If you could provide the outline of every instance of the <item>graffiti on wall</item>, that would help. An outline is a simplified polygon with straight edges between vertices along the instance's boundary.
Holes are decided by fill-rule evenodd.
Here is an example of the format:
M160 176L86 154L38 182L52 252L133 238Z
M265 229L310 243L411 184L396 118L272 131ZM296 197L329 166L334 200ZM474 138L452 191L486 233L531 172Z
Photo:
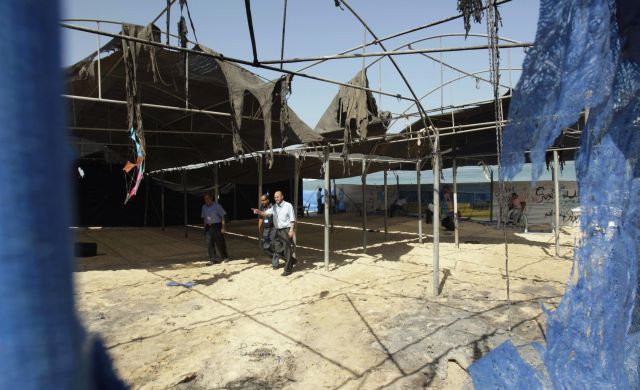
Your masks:
M552 225L554 217L555 202L554 185L552 181L537 182L533 188L529 182L525 182L507 183L506 188L506 194L516 193L520 198L526 202L525 210L529 224L535 224ZM579 221L579 203L577 182L561 181L559 187L560 213L559 211L561 225L577 225ZM494 215L498 215L499 205L499 183L494 183Z

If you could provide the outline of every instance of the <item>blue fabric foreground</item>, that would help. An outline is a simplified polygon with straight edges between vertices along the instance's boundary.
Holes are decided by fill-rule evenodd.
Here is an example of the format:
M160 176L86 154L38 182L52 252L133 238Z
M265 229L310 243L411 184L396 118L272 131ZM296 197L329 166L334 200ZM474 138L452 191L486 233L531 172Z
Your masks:
M124 388L123 384L114 376L110 361L99 341L86 335L75 315L72 286L73 258L69 228L71 220L70 182L72 155L64 125L66 107L62 105L63 73L60 63L59 19L58 0L30 0L14 1L2 0L0 4L0 124L0 183L0 364L0 389L65 389Z
M525 362L520 356L511 342L507 341L500 345L484 358L472 365L469 369L469 373L473 378L477 389L497 389L506 388L510 389L517 388L527 389L540 387L543 380L533 367ZM474 379L480 375L483 381L478 382ZM478 386L479 382L483 386Z
M636 0L542 0L535 46L525 58L523 74L514 93L509 126L504 130L503 179L512 177L522 166L525 150L531 149L535 180L544 167L545 151L564 127L576 122L583 108L589 108L588 120L582 134L576 166L582 212L581 223L581 245L575 250L574 267L578 281L570 284L558 308L548 313L546 349L543 356L547 380L540 383L524 384L517 378L530 375L530 367L518 366L514 361L520 359L510 348L498 348L473 365L470 370L476 388L639 388L638 368L640 351L637 287L640 233L640 165L640 64L636 62L640 41L635 40L640 22L640 3ZM505 364L517 368L497 374ZM495 364L485 364L485 358Z

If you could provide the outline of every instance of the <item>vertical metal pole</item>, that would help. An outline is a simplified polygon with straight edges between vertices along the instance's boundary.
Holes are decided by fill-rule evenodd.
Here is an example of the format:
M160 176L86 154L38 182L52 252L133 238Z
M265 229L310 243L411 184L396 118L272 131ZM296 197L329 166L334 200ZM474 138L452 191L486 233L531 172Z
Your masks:
M214 164L214 191L215 201L218 202L219 202L219 195L218 176L218 163Z
M294 187L293 178L290 178L289 181L289 199L293 199L294 195L293 193L294 191Z
M490 214L489 217L491 223L493 220L493 213L494 195L494 190L493 192L494 184L493 186L494 181L493 170L491 170L490 173L490 211L489 209Z
M329 151L328 147L325 147L324 166L325 182L325 202L324 215L325 219L324 234L324 257L325 267L328 272L329 266L329 240L330 230L329 211L329 205L328 198L326 195L328 193L330 185L330 174L329 170L330 168Z
M259 155L257 160L258 168L258 201L257 199L258 204L257 208L260 208L261 204L260 203L260 197L262 196L263 192L263 170L262 157L263 156Z
M100 50L101 46L100 41L100 35L96 33L97 39L97 57L98 79L98 98L100 99L102 98L101 77L101 58L100 60L101 55ZM97 22L97 29L100 30L100 22Z
M554 166L553 172L554 186L554 200L555 206L554 211L555 227L554 231L555 235L555 250L556 256L559 256L559 246L560 224L560 205L559 182L559 158L557 150L553 150Z
M512 88L512 76L511 59L510 52L511 50L507 48L507 56L508 68L509 80L509 84L510 94L512 94L513 93Z
M285 36L286 21L287 9L287 0L284 0L283 21L282 37L281 46L281 60L284 58L284 54ZM281 69L283 68L283 64L281 61L280 66L280 70Z
M416 176L417 184L418 218L418 227L419 243L422 244L423 242L423 237L422 214L422 210L421 187L421 159L418 159L416 163Z
M233 212L234 220L237 220L237 183L234 183L233 200Z
M164 170L161 175L161 181L162 179L161 188L161 221L162 231L165 231L165 201L164 180Z
M189 54L187 51L185 54L185 108L188 108L189 96Z
M147 179L145 184L145 196L144 217L144 227L147 227L148 223L148 212L149 194L149 190L151 177L147 174Z
M366 159L363 158L362 163L362 174L361 178L362 186L362 213L363 247L363 252L366 252L367 246L367 218L366 195Z
M366 46L367 36L367 28L365 25L363 29L364 31L363 44L362 49L362 53L365 54L367 45ZM363 55L362 60L362 85L364 85L365 71L365 59L366 59Z
M382 87L382 74L381 65L382 61L379 61L378 64L379 64L379 68L378 72L379 76L379 92L378 107L379 111L382 111L382 93L381 95Z
M385 166L384 175L384 229L384 237L385 241L387 240L388 230L388 185L387 181L388 167L388 163L386 168Z
M439 295L439 243L440 221L440 198L439 194L440 188L440 161L439 157L440 153L440 149L439 134L436 134L434 145L433 158L433 202L434 206L433 217L433 290L435 296Z
M441 102L440 106L441 113L443 113L444 99L444 77L443 72L444 74L443 56L443 52L440 52L440 102ZM442 48L442 37L440 37L439 40L440 47Z
M503 219L504 219L505 216L503 214L504 210L503 209L504 199L502 199L506 196L505 192L504 183L505 182L499 181L498 193L498 202L499 210L498 208L497 228L500 228L502 223L504 223ZM500 170L501 168L500 163L498 160L498 176L500 176ZM493 174L492 176L492 183L493 183ZM493 184L492 184L492 188L493 188Z
M331 199L334 200L333 214L337 213L337 202L334 202L337 201L337 192L336 179L334 178L332 178L332 183L333 191L332 195L336 196ZM332 222L333 224L333 221Z
M337 211L337 204L333 202L334 198L333 199L333 195L337 195L336 191L337 189L335 179L334 177L332 180L332 185L333 189L330 193L330 202L332 206L330 208L330 212L331 218L330 217L331 228L333 232L334 224L334 217Z
M185 238L189 237L188 236L188 228L187 201L187 193L186 186L187 188L186 172L182 170L183 195L183 201L184 223L184 230Z
M170 14L171 6L173 3L168 0L167 1L167 7L165 8L166 12L166 45L170 45Z
M300 180L299 175L300 168L299 170L300 162L298 156L295 156L294 177L294 197L293 202L296 218L296 222L298 221L299 194L299 184ZM298 223L295 223L294 226L294 235L293 239L294 243L294 252L295 250L295 246L297 243L297 233ZM295 251L294 254L295 257Z
M261 204L260 200L263 193L263 171L262 156L258 154L258 157L256 161L258 166L258 187L257 192L258 190L257 204L258 202L257 208L260 209L261 205ZM262 247L262 243L260 237L258 237L258 253L260 253Z
M459 248L459 231L458 216L457 181L457 169L456 160L454 157L452 163L453 185L453 197L454 215L454 219L455 233L454 231L455 239L455 244L456 248Z

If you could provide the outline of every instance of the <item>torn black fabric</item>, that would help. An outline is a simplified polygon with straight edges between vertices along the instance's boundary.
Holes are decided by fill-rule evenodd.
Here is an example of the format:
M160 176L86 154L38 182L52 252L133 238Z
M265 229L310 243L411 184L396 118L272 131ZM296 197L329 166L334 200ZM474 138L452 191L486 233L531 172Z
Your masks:
M372 129L372 125L382 122L387 122L383 119L388 117L388 113L380 114L375 99L370 91L346 86L340 86L339 92L334 98L314 129L321 134L328 133L332 133L342 129L345 133L342 138L350 141L357 137L364 139L369 135L378 135L383 134L386 130L385 126L376 130L376 134L370 134ZM365 71L360 71L347 83L354 86L368 88L369 84Z
M355 138L363 140L370 136L384 135L388 126L390 113L379 113L375 99L371 91L342 85L316 126L315 130L326 138L343 141L342 155L346 165L346 160L350 151L350 146ZM361 70L347 83L359 87L368 88L369 85L365 70Z
M283 134L283 145L292 133L285 130L292 129L296 134L298 139L303 142L314 141L319 141L320 137L300 121L296 116L295 120L287 108L283 109L282 105L286 106L286 97L290 88L291 77L283 77L274 82L264 82L252 73L234 64L221 60L215 59L226 79L233 116L232 125L234 135L233 150L236 155L245 154L245 150L239 134L242 127L242 123L245 98L248 93L258 101L262 115L264 127L264 150L268 150L267 159L268 167L273 165L272 116L274 103L280 105L279 110L281 114L285 110L285 117L278 118L280 122L280 129ZM197 48L205 53L219 55L215 51L198 44Z
M188 31L186 23L184 16L181 16L181 17L178 23L178 33L180 41L180 45L182 48L186 48L187 46L188 41L187 37Z
M482 18L483 12L483 5L481 0L458 0L458 10L463 16L464 25L465 31L465 39L468 34L470 30L471 26L471 19L472 17L475 23L480 23Z

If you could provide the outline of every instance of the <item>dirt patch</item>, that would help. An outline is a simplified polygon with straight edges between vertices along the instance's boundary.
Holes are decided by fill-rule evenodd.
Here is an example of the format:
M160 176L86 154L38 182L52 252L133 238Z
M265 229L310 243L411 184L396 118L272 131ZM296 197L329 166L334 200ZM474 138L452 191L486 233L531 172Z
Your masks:
M79 258L76 276L78 311L88 329L102 335L119 374L135 389L286 388L458 388L468 381L465 369L476 360L510 337L518 345L533 341L544 341L544 319L539 303L552 307L558 305L572 262L549 255L553 252L553 236L536 235L534 239L509 233L511 302L507 301L503 232L470 222L462 223L460 248L456 248L451 237L443 237L440 252L439 296L434 296L431 240L418 244L415 221L395 217L386 243L382 233L369 233L367 253L362 253L359 220L337 215L333 232L330 270L324 268L322 248L322 226L300 223L298 261L294 274L284 278L279 270L271 270L270 260L259 254L257 242L250 237L256 231L254 222L230 222L227 239L232 262L206 267L206 248L201 234L194 230L186 240L182 229L78 230L81 240L97 242L101 259L93 264L91 258ZM571 259L573 236L565 233L562 237L562 255ZM378 222L373 216L369 221L375 231ZM183 286L188 282L196 282L191 289ZM167 286L170 280L184 285Z

